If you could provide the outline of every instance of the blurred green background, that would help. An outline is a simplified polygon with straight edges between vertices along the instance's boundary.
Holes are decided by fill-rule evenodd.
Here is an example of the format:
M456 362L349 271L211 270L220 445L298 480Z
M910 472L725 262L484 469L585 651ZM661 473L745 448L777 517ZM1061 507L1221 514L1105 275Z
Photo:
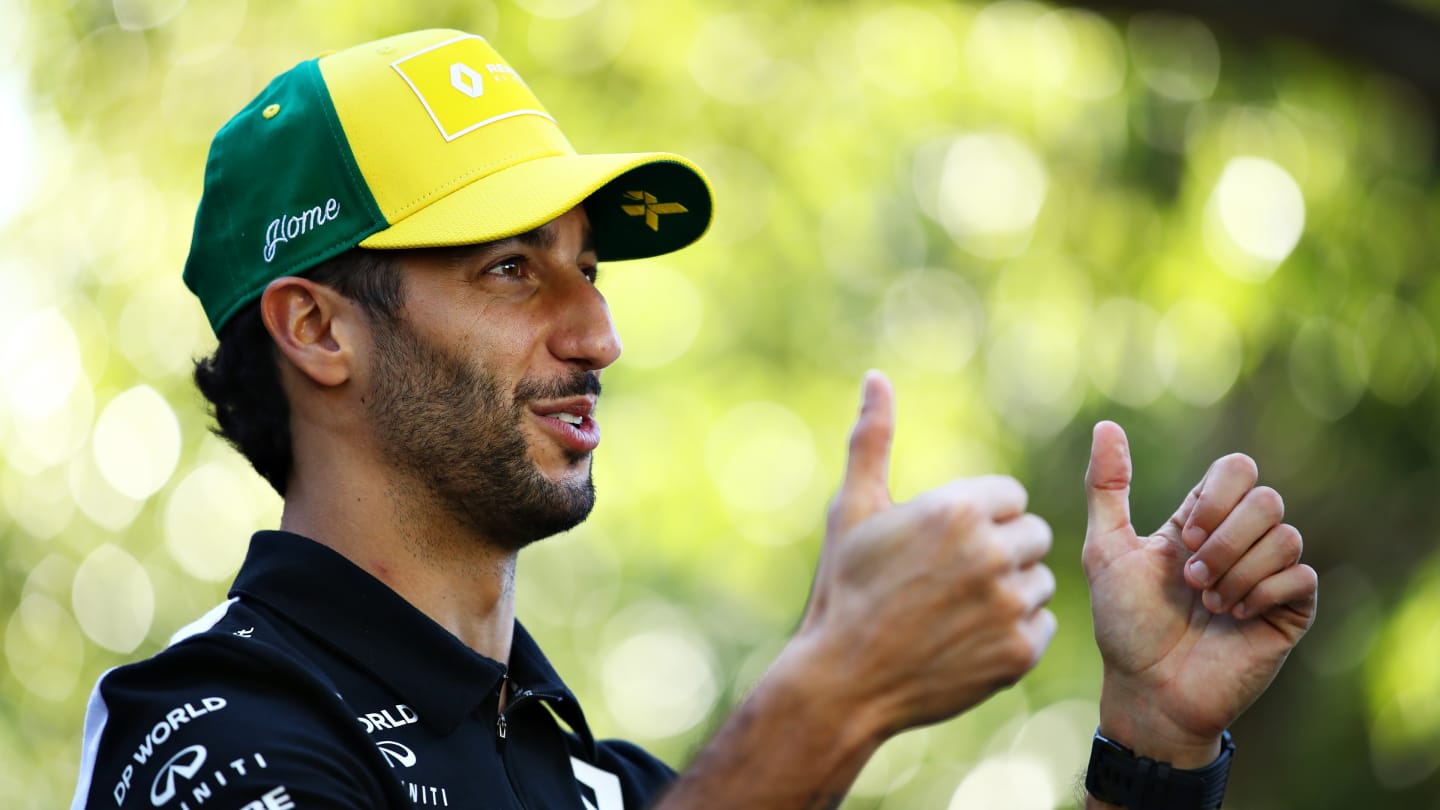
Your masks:
M1434 372L1440 291L1435 119L1413 87L1300 42L1157 12L1095 12L1029 2L675 2L671 0L526 0L368 4L248 0L0 0L0 805L52 809L70 801L86 695L103 670L158 650L172 632L221 600L252 529L275 525L280 503L239 457L212 436L187 371L214 341L180 279L209 136L276 73L322 51L417 27L455 26L486 35L519 68L581 150L674 149L706 165L720 195L715 229L697 247L663 260L610 267L603 278L627 351L606 379L597 513L582 528L521 555L520 613L583 700L599 733L636 739L680 767L764 669L801 612L864 368L889 370L900 397L893 489L901 499L955 476L1002 470L1020 477L1055 530L1060 634L1034 674L959 720L894 739L865 770L847 807L1045 809L1072 805L1094 723L1099 670L1078 558L1085 516L1081 483L1093 421L1118 418L1134 442L1136 523L1157 526L1215 456L1243 448L1284 496L1323 584L1319 621L1265 697L1240 720L1228 808L1440 808L1440 518L1436 506L1440 389Z

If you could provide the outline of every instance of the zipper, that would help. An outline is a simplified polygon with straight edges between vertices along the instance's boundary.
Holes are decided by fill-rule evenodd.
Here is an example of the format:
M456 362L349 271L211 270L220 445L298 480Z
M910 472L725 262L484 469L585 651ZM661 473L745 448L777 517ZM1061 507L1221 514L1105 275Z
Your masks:
M541 700L548 700L559 703L563 701L564 697L560 695L541 694L525 688L514 695L504 711L497 712L497 735L500 740L506 740L508 726L506 714L530 702Z
M497 713L496 729L500 742L498 746L502 765L505 772L511 795L515 797L517 807L528 808L525 797L528 793L521 790L516 781L516 764L513 760L514 748L505 743L508 730L507 714L516 709L529 703L544 700L560 703L565 700L564 696L540 693L527 689L522 689L513 682L507 681L507 686L513 689L510 700L506 704L504 710Z

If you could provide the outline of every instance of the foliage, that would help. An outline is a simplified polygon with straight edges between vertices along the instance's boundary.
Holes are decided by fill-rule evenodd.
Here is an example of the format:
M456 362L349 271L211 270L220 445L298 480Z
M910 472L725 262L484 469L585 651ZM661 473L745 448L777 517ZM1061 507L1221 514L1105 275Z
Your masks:
M1435 324L1440 317L1432 124L1406 87L1294 44L1220 40L1199 20L1152 14L1113 18L1028 2L678 3L665 0L533 0L364 4L257 0L7 0L0 40L1 144L0 446L0 615L6 617L0 684L0 793L11 807L61 807L73 786L86 693L104 669L158 650L173 631L221 599L251 530L275 523L279 502L207 428L186 372L214 341L180 277L209 136L275 73L317 52L412 28L452 26L483 33L521 70L582 151L672 149L706 165L719 193L718 221L698 247L662 260L606 268L602 280L627 346L606 382L599 510L584 527L521 555L520 613L582 698L601 733L636 738L680 766L780 647L802 608L864 368L887 368L901 398L893 486L902 498L957 475L1009 471L1031 487L1031 507L1055 526L1060 637L1026 681L959 720L903 736L884 748L858 784L850 807L1064 807L1085 758L1099 676L1078 560L1084 521L1081 482L1092 421L1116 417L1135 443L1137 523L1159 524L1214 456L1243 448L1281 492L1322 579L1320 621L1271 690L1234 730L1240 746L1228 807L1438 807L1440 750L1436 465L1440 436Z

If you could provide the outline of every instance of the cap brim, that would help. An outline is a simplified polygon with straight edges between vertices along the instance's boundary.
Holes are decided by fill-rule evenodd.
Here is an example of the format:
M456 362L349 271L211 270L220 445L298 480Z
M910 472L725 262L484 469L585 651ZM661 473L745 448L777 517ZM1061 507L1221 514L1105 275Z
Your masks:
M594 230L600 260L609 261L649 257L677 250L695 241L708 229L713 213L713 195L703 171L682 156L664 153L560 155L529 160L481 178L359 242L360 246L379 250L447 246L495 241L536 229L583 202Z

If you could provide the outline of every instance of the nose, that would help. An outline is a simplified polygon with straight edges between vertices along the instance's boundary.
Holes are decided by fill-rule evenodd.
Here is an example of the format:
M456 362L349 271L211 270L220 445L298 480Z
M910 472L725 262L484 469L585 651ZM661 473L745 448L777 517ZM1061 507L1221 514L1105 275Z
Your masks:
M600 370L613 363L621 355L622 345L614 324L605 298L592 283L576 272L576 278L568 284L560 302L561 313L557 328L550 334L550 351L558 359L587 371Z

